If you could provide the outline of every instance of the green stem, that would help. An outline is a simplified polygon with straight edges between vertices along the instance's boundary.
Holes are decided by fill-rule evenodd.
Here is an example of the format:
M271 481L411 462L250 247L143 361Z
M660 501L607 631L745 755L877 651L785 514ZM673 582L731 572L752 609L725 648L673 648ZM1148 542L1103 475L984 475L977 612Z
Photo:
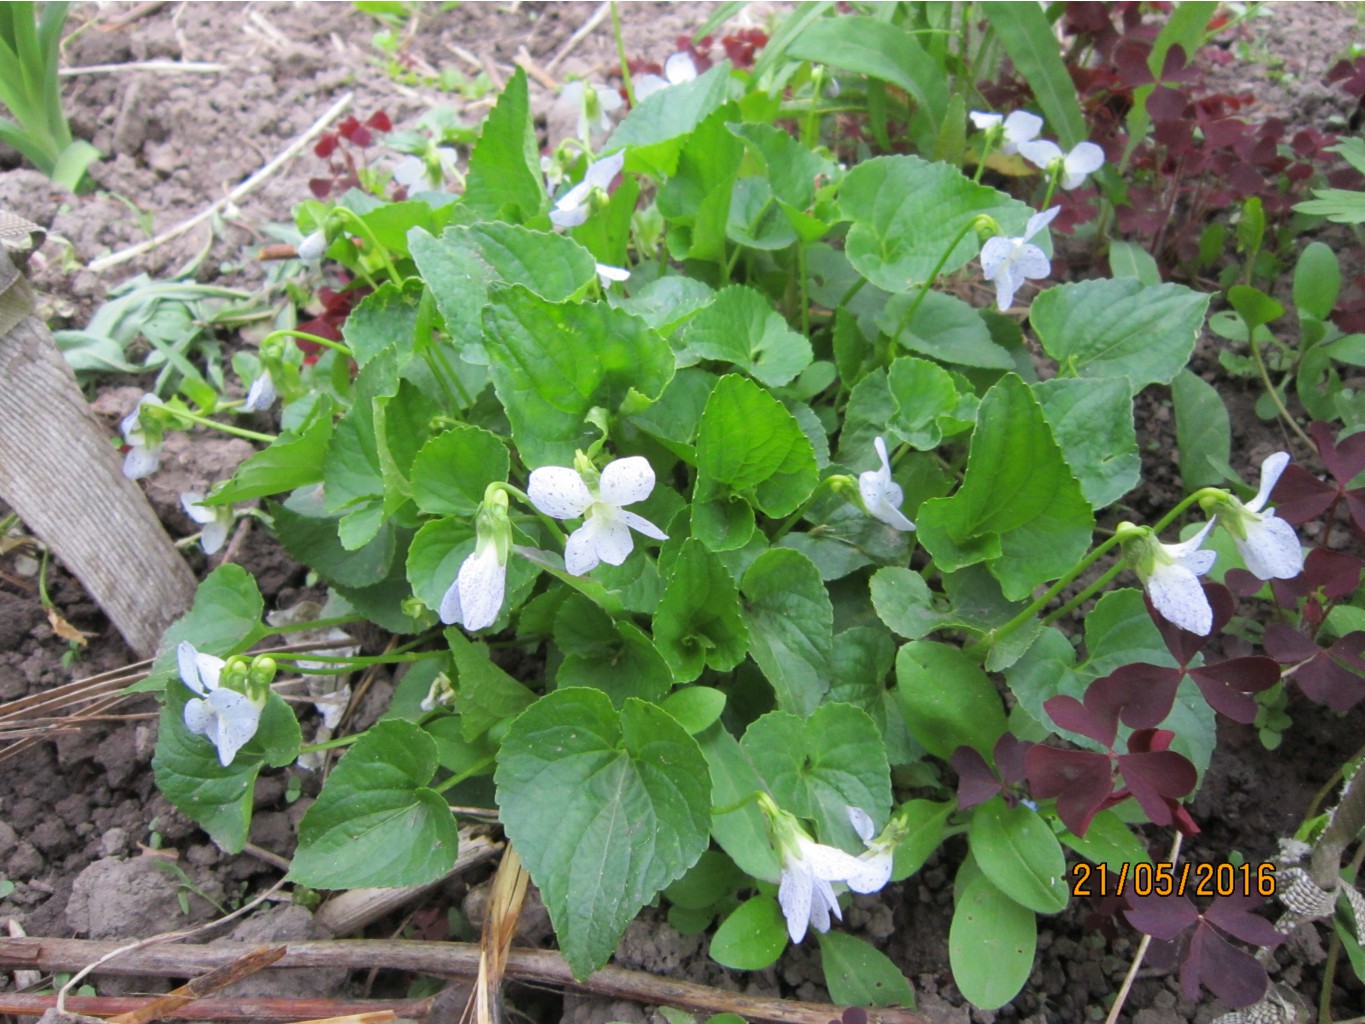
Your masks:
M838 308L845 308L848 304L868 282L865 277L859 277L856 283L839 299Z
M810 336L810 308L807 273L807 259L804 241L797 240L797 255L798 273L800 280L800 292L802 333L808 340Z
M1248 335L1249 344L1262 381L1273 401L1281 418L1289 425L1308 447L1313 447L1313 442L1288 411L1278 391L1270 380L1268 369L1265 363L1253 330L1249 330Z
M335 738L319 743L302 745L299 749L299 754L318 752L347 746L355 742L362 737L365 733L357 733L351 735Z
M1062 171L1059 166L1057 169L1049 174L1049 185L1040 209L1045 211L1050 208L1052 198L1059 182Z
M629 69L617 0L611 0L610 7L613 29L623 83L629 105L632 110L636 108L636 101Z
M988 157L995 147L993 145L989 137L978 157L977 167L973 179L974 183L980 183L982 177L987 164Z
M1124 563L1120 561L1111 567L1100 577L1060 607L1044 617L1043 624L1048 625L1067 614L1109 584L1125 567Z
M712 806L711 811L713 818L737 811L758 800L764 793L759 790L754 790L738 800L732 803L721 806Z
M369 225L365 223L361 217L345 207L335 206L332 212L341 214L344 220L355 225L358 230L367 240L378 254L395 285L401 285L403 280L386 248L381 244Z
M171 409L169 415L179 419L221 431L244 439L272 445L278 438L278 435L271 435L245 429L221 423L210 418L187 410Z
M466 769L462 772L453 775L432 788L438 793L442 793L463 781L481 772L495 761L495 756L489 756Z
M955 236L943 253L911 304L901 318L893 336L893 342L904 331L953 252L964 238L975 229L975 219L968 221Z
M835 477L831 476L819 481L808 498L789 516L781 523L776 531L769 539L770 546L775 546L802 518L811 505Z
M302 339L332 349L349 358L353 356L352 350L344 344L316 335L292 329L280 329L267 334L260 342L260 347L264 347L275 339L289 337Z

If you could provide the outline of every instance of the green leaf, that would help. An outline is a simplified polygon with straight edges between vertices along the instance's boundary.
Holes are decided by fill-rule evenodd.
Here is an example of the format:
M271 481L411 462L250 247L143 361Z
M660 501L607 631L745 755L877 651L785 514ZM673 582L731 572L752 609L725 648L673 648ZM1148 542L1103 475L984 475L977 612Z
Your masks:
M1039 913L1059 913L1066 907L1070 895L1067 877L1065 856L1056 837L1037 812L1022 804L1011 807L998 797L974 808L968 834L971 852L982 871L998 889L1009 894L1013 900Z
M916 296L907 294L893 296L887 303L879 324L883 331L904 347L943 362L984 369L1010 370L1015 368L1015 361L1010 352L992 340L991 331L977 310L962 300L942 292L928 291L907 321L902 322L906 313L917 300Z
M813 352L807 339L794 331L761 292L744 285L735 285L719 292L713 302L691 319L684 337L684 356L725 361L765 384L775 388L788 383L810 364Z
M1059 363L1060 375L1087 377L1127 377L1133 394L1150 383L1169 383L1188 361L1203 324L1210 296L1173 283L1149 287L1132 278L1085 281L1055 286L1033 299L1029 320L1046 352Z
M738 591L732 578L719 558L694 538L688 538L672 564L653 622L654 640L678 683L689 682L697 678L705 666L723 672L731 670L743 660L749 646L748 632L741 610Z
M472 425L459 424L427 441L418 452L412 464L412 480L413 498L422 511L439 515L474 516L483 500L487 486L495 482L505 482L508 478L510 462L506 447L497 435Z
M763 782L737 739L718 721L696 736L708 765L713 786L711 800L713 808L735 808L713 816L711 828L715 840L740 869L753 878L775 883L780 879L780 868L769 838L767 817L750 797L763 787Z
M1028 82L1051 132L1059 137L1062 147L1068 150L1087 137L1086 123L1076 95L1076 89L1063 59L1060 46L1047 13L1042 7L1030 2L1006 2L987 5L982 12L996 31L996 36L1021 79Z
M330 400L322 399L318 404L310 422L306 424L300 433L283 432L275 442L239 465L232 478L202 503L209 505L231 504L288 491L304 485L321 481L325 454L333 431Z
M907 292L929 278L946 252L948 256L938 273L948 274L960 269L979 254L980 244L969 227L979 215L994 217L1006 235L1021 235L1032 211L1028 206L991 188L974 183L953 166L929 163L913 156L878 157L860 164L846 176L838 200L843 216L854 222L847 235L846 253L853 266L872 283L891 293ZM846 23L857 19L841 18L836 21Z
M1342 189L1313 189L1314 199L1298 203L1292 208L1297 212L1323 217L1334 223L1355 225L1365 223L1365 192Z
M621 302L622 307L642 319L661 334L668 335L683 325L713 301L716 293L705 283L694 278L679 276L665 276L648 283Z
M1037 929L1034 913L1002 892L983 874L975 878L959 895L949 933L949 956L954 980L962 993L974 1006L988 1010L1002 1006L1021 990L1031 972L1036 949Z
M1138 281L1145 286L1155 286L1161 284L1161 275L1155 260L1146 249L1134 242L1114 239L1109 242L1109 263L1112 276L1116 278L1130 278Z
M728 91L729 64L723 61L692 81L655 93L630 112L603 148L604 152L627 146L644 147L670 140L689 133L725 101Z
M297 759L301 738L298 723L290 706L274 692L268 694L256 735L240 749L230 765L222 766L216 747L205 736L191 733L184 723L184 707L192 695L186 686L174 685L168 688L158 727L156 750L152 762L157 787L180 811L200 825L221 848L230 853L240 852L247 842L255 780L263 764L281 767Z
M288 879L314 888L343 889L364 887L421 885L437 880L454 866L458 851L458 828L445 799L427 786L438 765L436 742L414 724L398 719L380 720L349 749L328 778L315 803L306 812L299 826L299 845L292 862Z
M772 895L761 894L752 897L733 911L720 926L712 938L709 950L710 957L722 966L737 970L760 970L773 964L788 945L788 933L785 919L776 899Z
M773 193L781 202L803 211L809 209L815 198L817 179L831 176L835 171L835 165L825 157L808 148L787 131L769 124L732 124L726 126L729 131L744 141L752 152L762 161Z
M960 745L970 746L989 757L996 741L1006 728L1006 720L999 695L994 684L977 665L956 647L927 641L916 641L900 648L896 660L896 695L902 705L910 732L931 754L946 761Z
M884 825L891 801L890 772L879 731L867 713L848 704L824 704L803 718L784 711L772 711L750 724L740 744L778 803L798 816L816 821L821 841L833 845L862 847L846 813L849 806L863 809L879 828Z
M871 598L876 612L883 622L900 636L912 640L917 640L943 625L951 616L935 607L933 594L920 574L911 569L895 566L888 566L877 570L870 582Z
M959 398L952 376L944 369L929 361L911 357L892 360L887 380L896 415L886 424L893 432L913 447L920 450L932 450L942 442L945 424L951 429Z
M395 530L385 523L370 542L354 550L344 549L337 533L337 519L326 515L319 495L310 495L304 499L270 507L276 535L285 549L292 557L314 569L328 582L345 587L362 588L380 583L389 574L397 548Z
M892 881L901 881L918 871L948 835L947 820L956 809L956 800L933 801L924 799L906 801L895 813L906 824L906 835L894 850Z
M778 708L803 715L812 712L828 688L832 650L833 609L818 570L806 556L792 549L774 548L759 556L744 575L741 589L744 599L743 614L748 633L750 652L775 690Z
M597 434L584 420L594 406L616 413L633 391L651 400L658 398L674 374L674 357L666 342L633 315L605 304L550 304L521 286L494 290L485 313L485 335L495 389L504 404L521 458L529 465L569 465L577 448L586 448Z
M473 551L475 540L474 524L471 520L461 519L439 518L426 523L418 530L408 551L406 562L406 575L414 593L429 609L438 610L446 592L455 580L465 558Z
M1063 830L1059 836L1060 841L1095 864L1103 864L1117 874L1127 866L1138 863L1151 863L1151 858L1142 840L1110 808L1099 811L1092 820L1083 839L1075 836L1068 830Z
M674 718L691 736L701 733L720 717L726 702L726 693L713 688L702 686L688 686L669 694L659 705Z
M899 968L884 954L860 938L838 931L817 933L826 985L832 1002L841 1005L864 1007L887 1007L896 1006L912 1008L916 1005L913 989Z
M1247 325L1247 329L1254 336L1255 329L1278 319L1284 315L1285 309L1281 303L1260 290L1246 285L1235 285L1228 290L1228 301Z
M564 602L556 616L554 640L565 656L556 673L556 683L559 688L574 686L593 687L606 693L618 709L628 696L657 703L674 684L670 668L648 637L630 622L617 622L585 597L574 594Z
M694 496L693 533L712 547L724 550L744 545L752 530L752 512L748 512L750 527L742 536L716 528L708 515L717 511L723 517L730 515L728 508L742 498L774 518L791 514L810 496L819 478L813 448L794 417L772 396L750 380L730 374L718 382L704 410L698 431L697 450L698 474Z
M798 236L782 207L774 198L771 187L765 178L747 177L734 182L732 195L727 217L726 236L735 243L756 250L776 251L787 248L797 240Z
M964 481L954 496L926 501L918 512L919 539L942 569L953 570L984 561L1000 583L1007 599L1019 600L1039 583L1057 577L1072 567L1088 547L1093 527L1092 511L1051 433L1037 400L1021 379L1011 373L990 389L981 402Z
M1303 249L1295 265L1293 281L1293 298L1296 308L1324 322L1329 319L1336 304L1341 282L1341 271L1337 256L1330 246L1320 241L1312 241Z
M1099 509L1112 504L1138 484L1141 469L1128 382L1123 378L1073 379L1058 378L1032 385L1055 440L1091 508Z
M542 697L513 723L499 752L496 776L498 804L505 827L545 900L564 955L576 978L583 979L608 960L630 920L665 886L683 876L705 849L709 838L711 786L706 763L696 742L666 712L632 697L618 713L601 691L571 687Z
M906 29L871 16L844 15L812 22L788 46L788 55L869 76L897 86L910 94L928 116L931 135L936 134L948 102L947 80L941 68Z
M265 631L261 621L264 609L264 602L254 578L237 564L227 563L214 570L199 584L190 610L168 628L162 638L151 670L144 679L129 688L135 692L160 690L179 678L177 650L181 642L190 642L199 652L225 658L245 650Z
M515 718L536 701L536 695L525 686L508 675L491 661L487 647L483 644L470 641L455 626L444 631L452 654L463 732L468 741L476 738L495 726Z
M1176 434L1181 478L1186 494L1203 487L1220 485L1224 482L1221 467L1229 464L1231 453L1231 425L1228 411L1217 389L1187 368L1182 370L1172 383L1172 395L1176 421Z
M363 367L391 346L400 356L400 366L404 354L410 355L414 349L418 308L423 290L421 283L410 281L401 286L393 281L386 281L359 302L346 319L342 329L343 338L352 351L358 366Z
M529 103L527 80L524 70L518 69L484 122L481 136L471 155L462 205L486 219L523 222L543 212L548 204L539 163L539 156Z
M494 222L452 228L443 234L442 241L452 236L455 241L466 235L494 275L493 280L506 285L522 285L547 301L558 302L580 295L595 279L595 261L591 253L572 238L556 232L537 231L513 224Z

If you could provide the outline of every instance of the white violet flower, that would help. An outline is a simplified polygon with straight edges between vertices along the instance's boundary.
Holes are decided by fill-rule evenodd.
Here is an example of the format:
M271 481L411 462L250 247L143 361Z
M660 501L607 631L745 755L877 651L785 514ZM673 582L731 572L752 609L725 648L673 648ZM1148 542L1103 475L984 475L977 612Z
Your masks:
M130 479L140 479L152 474L158 467L163 441L160 430L155 428L150 433L141 421L142 408L147 405L162 406L163 402L153 394L147 393L140 398L137 407L121 421L120 428L125 443L128 447L123 466L123 474Z
M1193 633L1207 637L1212 629L1213 612L1198 577L1207 573L1216 559L1216 552L1201 550L1201 546L1217 520L1208 522L1195 536L1186 541L1174 544L1159 543L1148 531L1142 531L1142 548L1131 555L1133 564L1155 609L1172 624ZM1120 524L1119 533L1139 530L1130 524Z
M296 248L296 253L299 259L305 262L315 262L320 261L328 248L328 244L325 230L318 229L303 238Z
M997 125L1003 125L1002 142L1000 148L1002 154L1009 155L1019 152L1022 144L1030 142L1038 136L1043 126L1043 118L1026 111L1019 110L1013 112L1006 117L996 113L972 111L970 117L975 127L981 131L987 131Z
M1304 570L1304 558L1302 548L1293 527L1286 521L1277 517L1273 509L1266 510L1270 495L1290 460L1288 452L1279 452L1266 457L1261 466L1260 485L1257 495L1245 505L1230 495L1211 504L1216 504L1220 522L1231 533L1247 569L1260 580L1295 578Z
M879 436L874 439L874 445L881 464L881 469L861 472L858 484L860 494L869 514L894 529L902 532L913 531L917 527L899 510L904 498L903 489L894 482L886 444L883 438Z
M869 872L866 880L871 882L874 871L881 881L871 891L879 891L889 881L893 868L894 852L900 831L899 827L890 827L880 836L876 835L875 825L871 817L859 807L849 805L846 809L850 821L867 849L856 858L868 865Z
M629 279L631 275L630 270L600 263L596 263L595 268L601 286L605 289L615 282L623 282Z
M1024 142L1019 147L1020 154L1044 171L1049 171L1057 161L1061 162L1061 177L1060 184L1063 189L1072 190L1082 185L1088 176L1098 170L1105 162L1103 150L1097 144L1087 141L1080 142L1064 155L1056 143L1046 140Z
M1013 238L998 236L988 239L981 249L980 260L984 277L995 285L998 309L1003 313L1009 309L1016 293L1027 279L1039 279L1047 277L1051 269L1050 260L1041 248L1029 241L1054 219L1060 210L1059 205L1029 217L1023 236Z
M480 538L474 551L462 563L456 578L444 595L439 611L441 621L446 624L460 624L471 632L486 628L496 620L505 596L506 572L506 559L500 557L497 544L490 538Z
M180 496L182 506L187 516L202 527L200 535L200 544L205 554L211 555L217 552L224 544L234 521L234 515L230 505L219 505L211 506L203 504L204 494L196 492L183 492Z
M789 937L794 944L801 942L810 926L821 932L829 931L831 917L843 919L832 883L843 883L854 892L869 893L878 891L885 885L890 873L889 864L884 865L880 857L873 861L863 860L837 848L815 842L794 816L778 807L767 794L760 794L759 802L768 818L769 831L780 865L778 901L787 923ZM857 828L859 823L850 809L850 820Z
M694 80L697 76L697 69L690 55L684 52L676 52L670 56L664 64L663 75L647 74L634 79L633 88L636 103L642 103L650 96L671 86L685 83Z
M654 489L655 473L646 458L635 456L612 461L604 469L592 488L579 468L541 467L531 471L527 490L528 497L538 510L557 519L584 518L584 523L568 538L564 558L566 571L575 576L586 574L602 562L612 565L621 565L633 549L631 529L656 540L668 540L667 535L652 523L622 507L646 499ZM580 456L576 463L591 472L590 464Z
M618 91L608 86L595 84L589 85L580 80L565 85L560 94L559 103L577 112L577 137L589 143L593 135L605 135L613 126L613 115L625 105Z
M574 227L586 222L591 208L591 199L595 189L605 192L624 166L625 157L623 150L594 162L586 169L583 180L566 192L557 202L549 215L552 223L563 228Z
M474 550L462 563L456 578L444 595L439 610L441 621L447 624L460 624L470 632L486 628L496 621L505 596L507 564L512 542L507 493L497 484L488 487L476 517L476 542Z
M242 412L264 412L270 409L278 399L278 392L270 372L263 368L260 374L251 385L241 408Z
M231 764L236 754L254 735L258 728L264 700L254 701L245 694L220 686L220 675L225 664L223 659L199 652L188 642L182 642L177 649L180 680L198 696L189 700L184 707L184 723L192 733L206 736L218 751L220 763L225 767Z

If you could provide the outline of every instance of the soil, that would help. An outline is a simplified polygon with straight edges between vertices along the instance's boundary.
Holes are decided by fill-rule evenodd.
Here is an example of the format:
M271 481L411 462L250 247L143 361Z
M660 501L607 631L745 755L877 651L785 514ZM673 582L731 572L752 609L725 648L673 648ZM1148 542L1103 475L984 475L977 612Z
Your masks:
M486 106L425 84L397 83L371 40L381 25L349 4L161 4L120 28L132 4L76 4L64 63L72 67L163 59L223 64L215 75L138 72L77 75L66 89L74 130L107 155L90 170L97 189L75 198L0 153L0 205L50 229L33 274L53 327L83 327L114 285L139 273L165 277L207 250L197 277L233 287L258 289L270 272L256 255L324 167L308 149L211 222L99 276L85 265L177 224L222 196L291 143L345 92L354 93L351 111L362 118L382 108L400 129L438 103L451 103L475 124ZM226 856L157 793L148 767L155 742L155 704L144 698L119 705L117 718L54 734L0 765L0 880L13 883L0 912L32 936L143 937L205 921L273 883L318 782L298 768L258 784L249 852ZM952 982L946 952L953 875L963 850L952 841L919 874L879 895L854 897L844 924L888 953L914 984L922 1014L933 1022L1101 1020L1137 945L1131 931L1111 941L1083 927L1094 908L1079 900L1062 917L1044 920L1033 977L1015 1002L995 1013L967 1009ZM1332 772L1359 745L1359 720L1296 704L1283 747L1269 754L1249 728L1228 726L1192 812L1204 829L1182 852L1192 863L1218 862L1235 850L1251 863L1270 858ZM135 659L74 580L55 565L46 584L60 614L92 639L68 662L68 644L53 632L20 554L0 555L0 702L131 664ZM1354 14L1334 5L1273 4L1242 33L1250 56L1219 71L1233 87L1254 89L1261 105L1249 114L1322 127L1349 114L1348 103L1318 82L1334 55L1320 41L1350 39ZM522 48L543 69L597 9L595 2L423 6L402 51L416 74L453 66L472 79L487 66L504 79ZM773 968L745 975L724 970L707 958L705 938L681 936L649 908L627 931L615 959L620 965L754 993L827 1001L814 944L793 949ZM192 534L178 495L227 477L251 446L197 436L173 439L146 493L172 537ZM445 883L418 906L374 925L367 934L470 939L486 905L487 867ZM247 528L231 543L229 556L253 572L272 610L319 597L306 576L262 531ZM714 10L708 4L649 4L624 8L627 52L659 63ZM1168 507L1179 486L1173 468L1174 429L1168 403L1159 394L1140 405L1146 487L1134 507ZM530 1018L586 1023L662 1020L651 1007L512 987L507 1001ZM1171 975L1148 967L1139 977L1121 1019L1141 1024L1210 1021L1222 1008L1183 1000ZM1223 390L1234 415L1234 452L1248 466L1287 443L1253 414L1252 395L1223 377L1206 339L1194 367ZM328 996L407 993L411 977L311 972L252 984L251 994ZM277 905L248 917L233 937L254 943L326 934L303 906ZM1326 953L1317 935L1303 933L1279 951L1275 979L1314 1000ZM553 74L600 78L616 61L608 20L583 40ZM143 390L122 377L93 387L94 407L114 426ZM572 118L539 83L532 87L546 142L572 132ZM394 682L382 672L372 675L354 723L362 726L382 711ZM518 941L544 945L551 941L543 911L532 900ZM164 983L95 977L100 994L164 989ZM1335 1005L1359 1013L1362 988L1342 970ZM185 554L200 572L219 563L188 547ZM306 735L320 723L311 708L303 715Z

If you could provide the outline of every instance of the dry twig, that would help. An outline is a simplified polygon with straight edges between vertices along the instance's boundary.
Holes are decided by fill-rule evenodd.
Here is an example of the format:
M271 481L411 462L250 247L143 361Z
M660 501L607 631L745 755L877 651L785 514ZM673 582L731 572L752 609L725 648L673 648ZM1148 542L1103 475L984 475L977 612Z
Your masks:
M730 1011L748 1019L791 1024L826 1024L841 1017L842 1006L749 996L609 965L582 981L576 979L559 953L553 951L513 949L506 959L506 978L573 989L654 1005L668 1005L710 1014ZM287 955L276 968L390 968L437 976L476 978L481 953L478 944L403 940L344 940L289 943ZM231 961L238 954L229 943L206 946L161 946L130 951L102 967L102 973L121 975L185 976ZM68 939L0 939L0 969L16 967L63 971L120 948L115 943ZM907 1009L868 1009L868 1024L928 1024L924 1017Z
M151 60L139 62L88 65L58 69L59 77L72 77L93 74L121 74L133 72L168 73L182 72L187 73L217 73L228 70L228 66L220 63L170 60Z
M136 1009L110 1018L109 1024L146 1024L172 1016L185 1006L222 989L269 966L282 958L287 950L284 946L259 948L222 967L210 971Z
M590 34L606 19L610 12L610 0L603 0L591 16L580 26L546 65L546 71L552 73L556 70L559 64Z

